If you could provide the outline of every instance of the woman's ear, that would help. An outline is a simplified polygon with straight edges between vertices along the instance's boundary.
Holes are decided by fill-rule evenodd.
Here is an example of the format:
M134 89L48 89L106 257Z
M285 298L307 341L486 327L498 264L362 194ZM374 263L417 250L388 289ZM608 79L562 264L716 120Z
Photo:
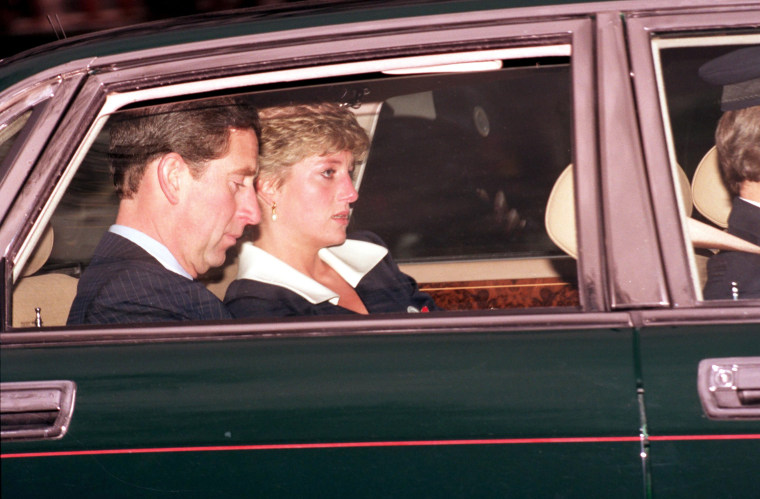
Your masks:
M156 172L159 186L169 203L176 204L180 201L180 193L183 181L183 175L190 174L188 166L180 155L176 153L169 153L161 157L158 161Z
M277 185L275 179L266 179L259 177L256 181L256 191L258 198L262 200L266 205L270 206L276 202L278 191Z

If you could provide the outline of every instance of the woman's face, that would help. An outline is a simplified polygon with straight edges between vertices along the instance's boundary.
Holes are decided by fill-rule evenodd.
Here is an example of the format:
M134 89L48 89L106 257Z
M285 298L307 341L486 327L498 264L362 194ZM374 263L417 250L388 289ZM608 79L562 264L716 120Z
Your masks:
M349 220L350 204L357 200L358 194L352 182L354 163L352 155L349 150L320 156L314 154L293 165L289 175L281 186L275 199L276 203L277 220L272 223L276 225L280 224L292 241L318 249L343 243L346 238L346 230Z

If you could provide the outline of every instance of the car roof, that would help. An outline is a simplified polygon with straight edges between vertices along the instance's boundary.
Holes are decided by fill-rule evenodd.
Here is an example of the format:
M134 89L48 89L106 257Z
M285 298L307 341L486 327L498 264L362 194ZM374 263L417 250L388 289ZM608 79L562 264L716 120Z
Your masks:
M78 60L93 62L95 58L148 49L166 47L193 42L200 42L246 35L357 22L408 18L425 15L464 13L498 9L513 9L526 16L553 14L558 16L578 14L611 9L627 10L741 3L733 0L675 0L665 5L659 0L604 0L593 2L578 2L574 0L391 0L380 3L373 0L311 0L307 1L216 12L149 22L76 36L39 46L0 61L0 93L29 76Z

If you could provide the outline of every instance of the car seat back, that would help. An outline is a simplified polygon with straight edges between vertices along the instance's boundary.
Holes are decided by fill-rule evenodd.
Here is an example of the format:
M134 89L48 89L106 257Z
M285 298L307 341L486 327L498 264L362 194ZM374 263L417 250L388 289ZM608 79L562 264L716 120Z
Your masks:
M53 229L49 226L41 238L25 267L19 280L13 289L12 320L13 327L32 327L65 325L71 305L76 294L78 279L69 275L58 273L48 273L35 275L43 266L51 254L54 241Z

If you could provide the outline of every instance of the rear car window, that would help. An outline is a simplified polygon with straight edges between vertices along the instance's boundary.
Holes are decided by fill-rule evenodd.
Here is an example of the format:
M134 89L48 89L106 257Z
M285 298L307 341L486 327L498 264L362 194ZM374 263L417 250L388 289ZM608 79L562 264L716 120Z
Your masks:
M715 137L716 127L723 113L721 109L722 87L708 83L699 76L699 70L704 64L728 53L760 43L760 35L756 32L730 35L714 34L697 37L671 37L659 41L660 83L666 117L670 125L670 148L677 186L676 190L680 194L685 217L690 217L721 231L725 231L728 226L728 217L731 211L732 197L721 178L715 147ZM717 299L713 290L705 293L708 279L708 262L722 250L698 246L692 253L693 277L699 298ZM741 300L745 295L738 282L736 286L727 285L723 298Z

